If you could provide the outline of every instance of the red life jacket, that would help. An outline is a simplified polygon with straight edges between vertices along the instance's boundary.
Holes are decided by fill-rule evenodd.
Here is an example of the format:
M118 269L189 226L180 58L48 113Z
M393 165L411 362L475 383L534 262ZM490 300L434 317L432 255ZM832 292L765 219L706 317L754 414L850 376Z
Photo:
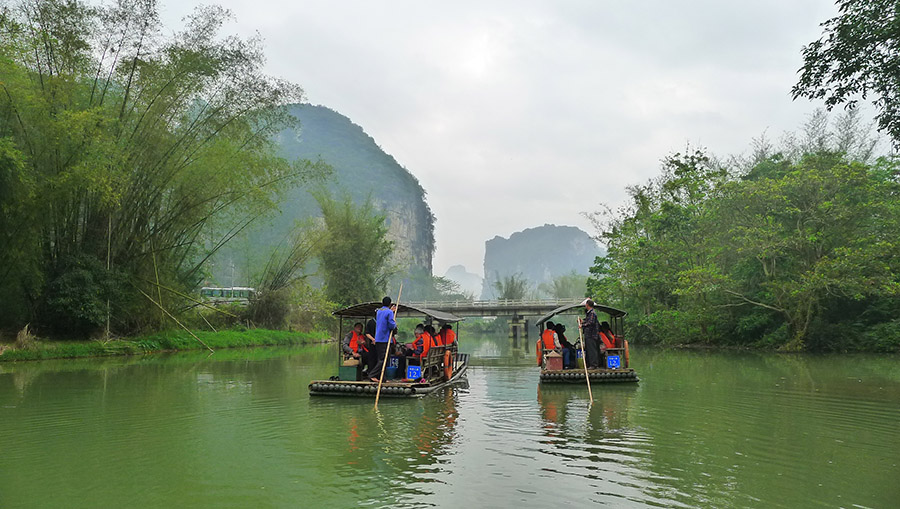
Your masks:
M455 332L451 329L448 329L445 333L445 339L444 344L447 345L452 345L456 340L456 336Z
M433 337L434 342L433 346L442 346L445 344L443 339L443 335L439 333Z
M541 337L543 349L547 350L551 350L555 348L553 336L555 333L555 331L549 328L544 330Z
M357 353L361 350L369 351L365 346L365 342L362 336L358 334L355 330L352 330L352 335L349 346L352 351Z
M603 332L599 332L600 337L602 341L606 348L610 349L611 348L615 348L615 344L614 340L612 340Z

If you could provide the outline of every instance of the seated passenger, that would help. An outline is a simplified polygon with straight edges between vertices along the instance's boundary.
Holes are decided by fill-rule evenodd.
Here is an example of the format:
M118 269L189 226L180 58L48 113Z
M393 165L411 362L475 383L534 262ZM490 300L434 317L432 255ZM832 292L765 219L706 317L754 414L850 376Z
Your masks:
M405 353L407 356L412 357L421 358L425 348L424 344L425 342L425 328L423 324L417 324L414 330L414 339L412 343L408 344Z
M576 351L574 347L567 339L565 335L566 328L564 324L558 324L555 325L555 331L558 336L559 342L562 348L563 364L564 369L571 369L576 367Z
M456 335L452 328L452 324L444 324L442 328L441 333L444 345L448 347L455 346L456 342Z
M541 336L541 346L544 351L553 350L559 352L561 351L561 346L558 335L555 330L555 323L548 321L546 327Z
M341 347L344 354L344 360L352 358L359 360L363 370L361 374L366 377L372 362L370 354L371 348L363 334L363 327L362 323L356 323L351 331L348 332L343 339Z
M600 338L603 344L606 349L616 348L616 342L615 337L610 327L609 323L604 321L600 325Z

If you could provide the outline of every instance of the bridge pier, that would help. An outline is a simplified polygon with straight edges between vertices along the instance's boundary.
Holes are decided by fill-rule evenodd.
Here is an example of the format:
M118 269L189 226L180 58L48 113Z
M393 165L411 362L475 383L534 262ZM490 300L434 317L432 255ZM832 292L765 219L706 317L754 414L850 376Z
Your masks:
M509 338L512 339L514 348L518 348L520 338L527 343L528 337L528 320L523 317L513 315L509 322Z

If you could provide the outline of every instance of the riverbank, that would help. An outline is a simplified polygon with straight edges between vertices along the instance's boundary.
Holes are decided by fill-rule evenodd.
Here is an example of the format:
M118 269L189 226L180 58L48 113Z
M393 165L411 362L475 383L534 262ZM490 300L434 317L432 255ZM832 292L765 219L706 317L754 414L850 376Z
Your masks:
M143 336L105 341L96 340L88 341L62 341L56 342L35 340L25 347L16 347L12 345L4 345L0 354L0 362L69 358L100 357L127 355L139 355L163 352L205 349L196 339L186 332L182 330L161 332ZM330 334L323 332L305 333L263 329L234 329L215 332L205 331L193 331L193 333L212 349L220 349L248 347L301 345L325 342L330 338Z

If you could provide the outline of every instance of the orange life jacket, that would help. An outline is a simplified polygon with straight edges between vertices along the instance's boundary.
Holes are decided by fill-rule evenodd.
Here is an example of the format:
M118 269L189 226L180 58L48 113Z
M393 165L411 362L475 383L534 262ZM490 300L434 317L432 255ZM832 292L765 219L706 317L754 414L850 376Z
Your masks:
M423 332L422 337L423 340L422 345L423 349L421 355L422 358L426 357L432 345L433 339L428 332Z
M456 336L455 332L451 329L448 329L445 334L446 334L444 343L445 345L449 345L453 344L456 340Z
M352 335L349 346L352 352L358 352L362 349L368 351L365 347L365 343L362 336L358 334L355 330L352 330Z
M612 340L603 332L599 332L600 337L602 341L606 348L615 348L615 344L614 340Z
M542 343L543 345L543 349L547 350L551 350L555 348L553 337L555 331L549 328L544 330L541 337Z
M445 344L443 338L442 334L439 333L434 336L433 341L434 342L433 346L442 346Z

